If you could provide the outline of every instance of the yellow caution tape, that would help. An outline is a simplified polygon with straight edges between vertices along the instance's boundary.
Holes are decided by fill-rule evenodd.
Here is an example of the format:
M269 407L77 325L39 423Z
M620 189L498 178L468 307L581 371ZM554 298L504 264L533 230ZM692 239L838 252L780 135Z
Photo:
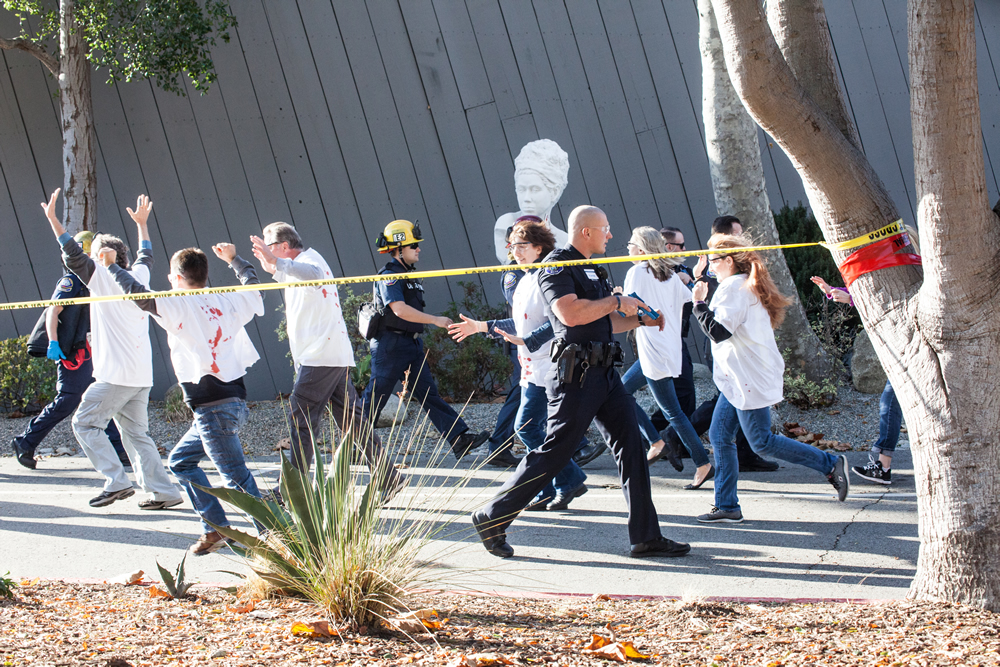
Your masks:
M52 305L66 306L126 300L139 301L155 298L233 293L243 291L261 291L300 287L312 287L396 280L404 276L408 279L434 278L510 271L517 269L517 265L500 265L495 266L408 272L404 274L381 274L310 281L240 285L188 290L149 292L137 294L123 294L52 300L40 300L0 304L0 311L45 307ZM530 268L564 267L568 266L632 262L638 259L672 258L713 254L723 254L750 251L760 251L815 246L823 244L816 242L791 244L688 251L634 256L630 255L555 262L533 263Z
M824 247L830 250L846 250L894 236L906 231L902 218L886 226L868 234L860 236L850 240L837 243L819 243Z

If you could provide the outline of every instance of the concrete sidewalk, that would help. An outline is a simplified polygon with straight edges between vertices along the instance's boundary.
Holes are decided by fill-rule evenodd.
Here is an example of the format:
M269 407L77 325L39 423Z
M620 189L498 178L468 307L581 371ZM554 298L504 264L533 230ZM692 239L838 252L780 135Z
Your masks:
M489 555L474 537L468 514L495 490L507 473L490 468L481 469L449 506L456 519L456 534L433 544L426 554L438 563L436 588L509 591L684 596L887 599L903 597L914 574L918 550L916 502L909 449L896 454L891 488L862 482L852 474L851 497L839 504L829 483L812 470L784 464L778 472L743 474L740 483L740 500L746 520L743 524L698 524L694 517L711 509L713 499L712 482L699 491L682 491L694 469L689 461L685 473L676 473L664 462L652 467L654 499L665 536L692 544L691 554L683 559L629 559L625 504L611 456L603 456L587 467L589 493L573 502L570 511L522 513L507 535L516 557L505 561ZM200 532L200 525L187 500L179 508L158 512L140 511L136 505L142 494L100 509L89 508L87 501L101 491L101 481L84 457L45 459L34 472L22 468L10 455L0 459L0 575L9 570L13 578L110 579L121 573L143 568L147 578L158 579L154 560L171 570ZM195 581L221 582L234 580L219 570L244 570L238 559L228 550L204 557L187 559L188 576ZM269 486L277 479L276 457L253 461L250 468ZM417 507L427 500L428 492L408 487L401 499ZM454 475L463 473L446 468L424 469L410 465L407 474ZM851 464L860 464L867 454L849 453Z

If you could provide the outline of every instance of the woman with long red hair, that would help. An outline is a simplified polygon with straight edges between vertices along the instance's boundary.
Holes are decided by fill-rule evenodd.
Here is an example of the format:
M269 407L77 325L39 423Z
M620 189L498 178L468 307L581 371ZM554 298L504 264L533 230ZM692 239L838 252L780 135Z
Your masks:
M709 305L705 301L709 285L699 281L693 291L694 306L693 313L702 329L711 341L714 363L713 378L720 391L710 429L710 439L716 460L715 505L710 512L698 517L699 522L741 522L743 518L737 495L739 466L734 440L737 428L742 428L753 450L759 454L812 468L824 475L837 491L839 501L845 501L849 491L846 458L771 432L770 407L783 399L783 381L784 361L776 345L773 329L781 324L790 301L779 292L759 254L753 251L715 253L703 256L699 261L701 275L706 265L718 278L720 284ZM747 237L715 234L709 239L708 248L717 251L752 246Z

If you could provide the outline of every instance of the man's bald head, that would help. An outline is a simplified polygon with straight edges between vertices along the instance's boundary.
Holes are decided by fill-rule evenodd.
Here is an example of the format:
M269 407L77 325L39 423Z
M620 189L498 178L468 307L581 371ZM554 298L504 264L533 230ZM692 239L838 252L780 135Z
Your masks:
M600 208L589 205L582 205L573 209L569 216L567 225L569 234L572 237L579 234L581 230L589 226L604 226L606 218L604 213Z

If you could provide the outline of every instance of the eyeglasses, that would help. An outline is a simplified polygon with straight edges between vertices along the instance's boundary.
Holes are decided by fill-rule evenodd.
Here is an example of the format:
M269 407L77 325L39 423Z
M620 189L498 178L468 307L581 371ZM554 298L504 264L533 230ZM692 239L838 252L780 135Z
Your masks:
M273 242L264 244L269 248L275 245L277 245L281 243L280 241L277 241Z
M634 243L630 241L626 245L627 248L637 248L641 249L641 248L638 243Z
M507 249L511 249L511 250L520 248L524 248L528 246L535 245L530 242L523 241L521 242L511 242L507 244Z
M726 258L725 256L717 256L719 257L711 258L711 256L708 260L708 263L711 264L717 261L718 261L722 260Z
M610 225L603 225L605 226L595 227L587 227L587 229L599 230L600 231L605 234L607 234L608 233L610 229Z
M419 248L419 243L413 243L406 246L404 246L414 250L418 250Z
M681 243L667 242L666 245L670 246L674 246L682 250L686 249L685 243Z

